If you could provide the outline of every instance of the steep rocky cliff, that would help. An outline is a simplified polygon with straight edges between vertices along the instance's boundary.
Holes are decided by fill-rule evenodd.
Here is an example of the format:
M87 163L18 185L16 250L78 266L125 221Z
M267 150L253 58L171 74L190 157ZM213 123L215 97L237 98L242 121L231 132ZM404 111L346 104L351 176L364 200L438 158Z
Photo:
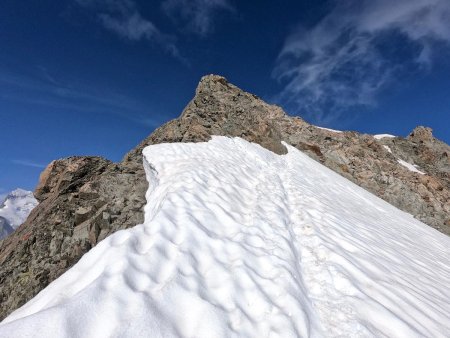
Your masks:
M113 163L100 157L73 157L52 162L42 174L34 195L41 202L32 212L25 223L13 234L0 242L0 319L4 317L31 298L75 263L93 246L111 233L143 222L143 207L145 203L146 180L142 164L142 149L147 145L165 142L201 142L209 139L211 135L237 136L258 144L278 154L284 154L286 150L281 141L289 143L340 174L443 233L450 234L450 147L434 138L429 128L417 127L407 138L395 137L376 138L370 135L353 132L339 132L318 128L297 117L289 117L279 107L267 104L254 95L245 92L226 81L222 76L209 75L200 81L194 98L187 106L180 117L160 127L118 163Z

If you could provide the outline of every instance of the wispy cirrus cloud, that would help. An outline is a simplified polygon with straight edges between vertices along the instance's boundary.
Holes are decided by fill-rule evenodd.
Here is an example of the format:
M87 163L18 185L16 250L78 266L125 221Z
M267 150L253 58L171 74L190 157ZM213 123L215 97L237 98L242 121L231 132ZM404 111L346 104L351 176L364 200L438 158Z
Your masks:
M35 162L30 160L18 159L14 159L10 161L13 162L11 163L18 165L35 168L43 169L47 166L44 164Z
M144 18L140 12L135 2L131 0L74 0L81 6L96 11L99 21L105 29L117 34L121 38L132 41L136 41L145 40L150 41L159 45L169 54L186 64L189 63L181 54L175 43L175 38L162 32L157 28L153 22Z
M36 66L37 72L21 73L14 73L8 70L0 68L0 99L7 101L24 103L60 109L64 111L87 112L85 113L112 115L125 119L144 126L155 127L159 125L164 121L163 117L157 116L150 113L147 105L119 92L109 91L103 88L99 88L84 84L73 84L57 77L46 68L42 66Z
M429 69L432 65L435 54L440 51L439 47L450 44L450 2L446 0L361 0L339 1L335 0L333 10L313 27L297 27L287 39L279 55L273 76L285 85L279 96L279 101L296 105L299 111L317 123L326 123L335 118L351 107L372 105L376 104L377 94L395 81L400 81L407 70L421 71Z
M183 28L188 30L191 32L201 36L205 36L209 34L213 31L215 18L219 12L234 12L235 10L228 0L164 0L162 3L162 8L166 15L167 15L175 22L183 26Z
M159 38L160 33L153 23L142 18L141 14L135 12L125 18L118 19L108 14L100 14L99 16L105 28L106 28L118 34L118 35L127 39L137 41L142 39L146 39L150 40Z

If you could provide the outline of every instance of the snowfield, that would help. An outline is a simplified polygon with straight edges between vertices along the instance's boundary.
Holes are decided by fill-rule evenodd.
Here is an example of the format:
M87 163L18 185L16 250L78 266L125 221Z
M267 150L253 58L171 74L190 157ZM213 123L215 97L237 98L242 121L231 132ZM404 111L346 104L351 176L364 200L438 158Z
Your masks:
M290 146L288 154L280 156L238 138L213 137L210 142L193 144L164 144L147 147L144 151L149 186L144 224L114 234L97 245L72 268L0 324L1 337L336 337L450 337L450 238L436 231L357 186Z
M425 173L417 169L417 166L411 164L403 160L399 159L397 159L397 162L406 168L410 171L415 172L419 174L424 175Z
M316 128L332 132L338 133L342 133L342 131L328 128L323 127L315 126Z
M395 138L396 136L389 134L376 134L378 135L373 135L373 136L375 139L380 140L384 138Z

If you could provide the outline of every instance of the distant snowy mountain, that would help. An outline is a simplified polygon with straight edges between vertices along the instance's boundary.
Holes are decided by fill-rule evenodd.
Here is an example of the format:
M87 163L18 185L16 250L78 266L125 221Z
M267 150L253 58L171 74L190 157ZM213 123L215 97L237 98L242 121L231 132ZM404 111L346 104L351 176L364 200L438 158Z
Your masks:
M32 192L21 189L17 189L8 194L0 206L0 239L6 236L12 232L25 221L28 216L33 209L33 208L37 206L38 202L34 197Z
M238 138L214 137L207 143L185 144L174 143L149 146L143 151L149 186L144 224L117 232L99 243L74 266L0 324L0 336L7 337L350 337L448 337L450 305L450 238L424 224L323 166L287 143L287 155L277 155L261 147Z

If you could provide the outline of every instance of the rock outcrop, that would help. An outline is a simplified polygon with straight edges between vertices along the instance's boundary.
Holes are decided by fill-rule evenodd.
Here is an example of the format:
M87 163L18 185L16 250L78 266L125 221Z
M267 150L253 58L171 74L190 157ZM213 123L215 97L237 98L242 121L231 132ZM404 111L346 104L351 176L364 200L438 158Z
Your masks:
M53 162L43 172L35 192L36 197L40 203L31 213L26 222L11 235L0 243L0 317L2 318L34 296L42 289L73 265L93 246L111 233L143 222L142 208L145 203L146 180L142 165L114 163L99 157L73 157Z
M313 158L406 212L444 233L450 234L450 147L433 137L431 129L418 126L407 138L398 137L377 139L370 135L353 132L337 132L319 128L309 124L300 118L287 116L280 107L267 104L256 96L241 90L220 76L210 75L200 81L194 98L187 106L180 117L167 123L156 130L138 146L127 154L119 164L97 157L73 157L52 162L43 173L34 195L41 202L32 212L25 223L13 234L0 242L0 319L23 304L78 261L83 254L111 233L143 222L143 209L147 185L142 164L142 150L145 146L165 142L199 142L208 140L211 135L236 136L258 144L278 154L287 153L282 140L305 152ZM413 171L401 164L399 160L418 166L424 174Z

